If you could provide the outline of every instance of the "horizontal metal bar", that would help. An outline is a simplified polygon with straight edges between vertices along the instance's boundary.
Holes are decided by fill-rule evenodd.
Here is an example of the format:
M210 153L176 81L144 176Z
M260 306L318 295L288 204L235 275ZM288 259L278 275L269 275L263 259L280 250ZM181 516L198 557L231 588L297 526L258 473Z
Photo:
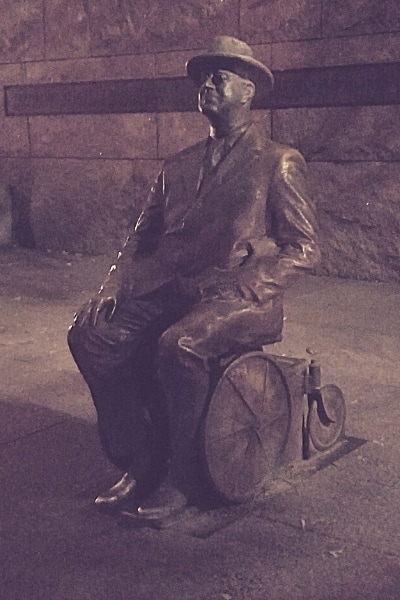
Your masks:
M191 81L184 77L99 81L91 82L54 83L5 86L5 96L6 114L10 116L33 115L141 113L168 112L185 112L197 110L196 89ZM400 63L377 63L375 64L353 65L280 71L274 73L276 82L275 89L268 97L258 91L252 108L265 109L373 105L392 105L400 103Z

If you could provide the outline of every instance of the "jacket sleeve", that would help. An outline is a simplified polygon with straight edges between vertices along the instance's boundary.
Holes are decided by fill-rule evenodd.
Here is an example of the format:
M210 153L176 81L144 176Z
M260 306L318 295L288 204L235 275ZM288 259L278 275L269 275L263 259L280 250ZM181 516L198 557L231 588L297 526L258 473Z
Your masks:
M257 250L254 257L257 263L257 280L254 285L254 290L257 296L262 296L265 292L269 293L287 286L292 276L298 273L314 269L319 263L321 258L317 235L317 223L314 204L308 194L306 180L306 162L300 153L292 148L282 154L274 173L269 189L267 204L268 237L272 238L277 248L276 256L257 256Z

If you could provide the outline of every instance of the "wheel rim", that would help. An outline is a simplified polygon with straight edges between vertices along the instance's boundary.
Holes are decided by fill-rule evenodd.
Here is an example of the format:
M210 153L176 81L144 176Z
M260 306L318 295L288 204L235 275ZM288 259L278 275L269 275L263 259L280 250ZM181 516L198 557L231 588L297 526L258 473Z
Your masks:
M205 421L204 436L204 446L206 462L211 479L219 493L231 501L243 501L252 497L261 481L275 469L287 441L290 419L290 397L284 376L276 364L262 352L255 352L243 356L236 360L228 367L219 381L213 394Z

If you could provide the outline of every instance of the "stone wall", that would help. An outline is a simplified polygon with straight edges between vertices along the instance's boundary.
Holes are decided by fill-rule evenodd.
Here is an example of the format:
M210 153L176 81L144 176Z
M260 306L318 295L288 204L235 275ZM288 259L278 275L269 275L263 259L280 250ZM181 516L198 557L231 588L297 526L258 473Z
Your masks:
M168 0L3 0L0 24L0 81L6 85L184 76L184 64L188 57L206 48L211 35L222 33L238 36L252 44L254 53L275 71L354 64L400 62L400 3L396 0ZM197 113L87 114L6 116L6 106L0 107L0 181L12 201L14 242L45 249L87 253L114 253L124 236L129 222L134 219L163 158L206 135L207 123ZM254 111L270 136L299 148L308 160L310 189L317 202L320 216L323 261L320 273L382 281L400 281L400 111L397 105L281 109Z

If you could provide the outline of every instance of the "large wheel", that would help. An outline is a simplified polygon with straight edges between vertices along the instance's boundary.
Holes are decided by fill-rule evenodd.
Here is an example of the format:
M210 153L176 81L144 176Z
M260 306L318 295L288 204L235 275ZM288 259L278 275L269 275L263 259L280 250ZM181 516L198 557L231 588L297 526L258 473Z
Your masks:
M204 427L204 447L206 463L211 480L217 490L224 498L234 502L241 502L252 498L258 486L275 468L287 442L290 420L290 397L284 376L274 361L261 352L252 352L237 359L225 370L214 391L206 417Z

